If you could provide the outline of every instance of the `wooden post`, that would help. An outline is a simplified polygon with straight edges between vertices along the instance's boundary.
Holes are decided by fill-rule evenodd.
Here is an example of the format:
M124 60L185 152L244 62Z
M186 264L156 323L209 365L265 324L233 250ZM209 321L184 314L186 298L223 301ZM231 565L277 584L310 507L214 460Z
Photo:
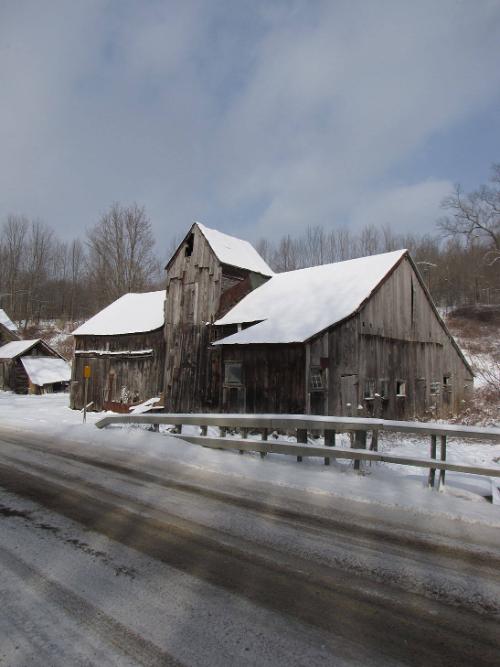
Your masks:
M208 428L206 425L201 425L200 428L201 435L206 437L207 436L207 432Z
M325 429L324 432L324 442L325 446L330 447L335 447L335 440L336 434L335 430ZM330 457L325 457L324 462L325 465L330 465Z
M446 452L447 438L445 434L440 437L440 461L446 461ZM441 468L439 475L439 489L443 485L444 487L445 481L445 470Z
M370 449L372 451L378 451L378 429L373 429L371 438Z
M436 459L436 451L437 435L431 435L430 455L431 459ZM435 484L435 478L436 468L429 468L428 485L429 487L433 488Z
M367 433L366 431L357 430L355 433L354 444L354 448L359 449L366 449ZM354 463L354 469L359 471L360 467L360 460L355 458Z
M267 441L268 439L268 430L269 429L265 428L263 429L262 430L262 441ZM266 452L260 452L260 456L261 458L265 458L266 454Z
M307 429L297 429L296 433L297 441L298 444L307 444ZM302 462L302 456L297 456L297 462Z
M226 427L220 426L219 427L219 431L220 437L226 437Z

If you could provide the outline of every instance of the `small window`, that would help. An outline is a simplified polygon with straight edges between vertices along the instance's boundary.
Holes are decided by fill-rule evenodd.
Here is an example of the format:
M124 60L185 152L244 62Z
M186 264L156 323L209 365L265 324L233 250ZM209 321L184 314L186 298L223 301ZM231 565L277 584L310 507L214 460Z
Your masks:
M189 258L192 254L194 245L194 234L190 234L186 242L185 252L185 256Z
M400 380L399 379L396 383L396 395L399 397L405 397L406 395L406 381Z
M451 391L451 378L449 375L445 375L444 377L443 375L443 387L445 391Z
M430 385L430 394L433 395L439 395L441 386L440 382L436 381L432 381Z
M242 386L242 364L237 362L225 362L225 368L224 381L225 385L238 386Z
M320 367L312 367L310 371L310 390L321 390L324 388L323 381L323 375L322 371Z
M364 392L364 399L367 400L374 399L375 397L376 384L374 379L367 379L366 381L365 379Z

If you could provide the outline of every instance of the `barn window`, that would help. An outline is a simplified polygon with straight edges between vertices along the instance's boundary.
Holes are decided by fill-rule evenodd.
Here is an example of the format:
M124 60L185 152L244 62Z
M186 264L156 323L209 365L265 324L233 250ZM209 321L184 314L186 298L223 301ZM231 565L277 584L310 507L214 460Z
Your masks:
M443 387L445 391L451 391L451 376L447 375L444 375L443 378Z
M399 397L405 397L406 395L406 381L402 380L397 380L396 385L396 395Z
M430 385L430 394L433 395L439 395L441 386L440 382L436 381L432 381Z
M237 362L226 362L225 365L224 381L225 385L236 386L242 386L242 364Z
M194 245L194 234L190 234L186 242L185 252L185 256L189 258L192 254Z
M323 380L322 371L320 367L311 367L310 374L310 386L311 390L320 390L324 388L323 384Z
M364 399L367 400L374 399L375 397L376 384L374 379L367 379L365 380L364 389Z

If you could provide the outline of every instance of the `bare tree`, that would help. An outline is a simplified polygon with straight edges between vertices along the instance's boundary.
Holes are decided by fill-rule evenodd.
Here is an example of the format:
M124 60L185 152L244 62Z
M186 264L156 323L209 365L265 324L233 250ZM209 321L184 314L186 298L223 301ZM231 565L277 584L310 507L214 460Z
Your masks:
M89 277L92 281L99 306L107 303L130 291L142 291L151 287L158 271L158 262L153 252L154 239L150 222L143 208L134 203L124 208L118 203L114 203L94 227L87 232Z
M23 262L26 251L26 239L29 226L29 221L24 216L9 215L2 227L2 236L3 258L5 262L5 274L6 286L9 296L9 311L13 317L18 317L18 303L21 292L20 288Z
M491 185L482 185L476 190L468 194L464 193L460 185L456 185L453 193L443 201L443 207L451 213L437 222L438 226L444 236L463 237L468 245L481 244L486 250L485 259L489 264L500 260L500 163L492 165L492 176L490 180Z

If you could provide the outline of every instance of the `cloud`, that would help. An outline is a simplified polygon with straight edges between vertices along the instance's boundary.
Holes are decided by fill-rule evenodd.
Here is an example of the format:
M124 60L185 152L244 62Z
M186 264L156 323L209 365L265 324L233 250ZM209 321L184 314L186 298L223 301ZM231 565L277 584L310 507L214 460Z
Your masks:
M354 226L359 228L365 225L388 226L394 231L418 233L432 230L436 220L442 215L441 202L451 192L453 185L450 181L443 180L441 181L432 181L395 187L366 196L363 201L353 208L351 216L351 221Z
M11 210L42 218L66 235L81 234L113 200L143 203L155 225L157 238L166 246L170 237L184 230L193 219L251 238L300 232L307 224L357 224L394 217L409 228L417 218L429 230L449 174L411 174L412 159L421 147L445 132L460 139L460 124L494 105L500 81L497 60L500 17L499 2L483 2L480 12L473 3L452 1L411 3L391 2L374 3L282 1L253 3L157 2L52 2L3 3L0 12L0 73L3 103L0 108L0 219ZM398 169L404 162L407 182L402 181Z

